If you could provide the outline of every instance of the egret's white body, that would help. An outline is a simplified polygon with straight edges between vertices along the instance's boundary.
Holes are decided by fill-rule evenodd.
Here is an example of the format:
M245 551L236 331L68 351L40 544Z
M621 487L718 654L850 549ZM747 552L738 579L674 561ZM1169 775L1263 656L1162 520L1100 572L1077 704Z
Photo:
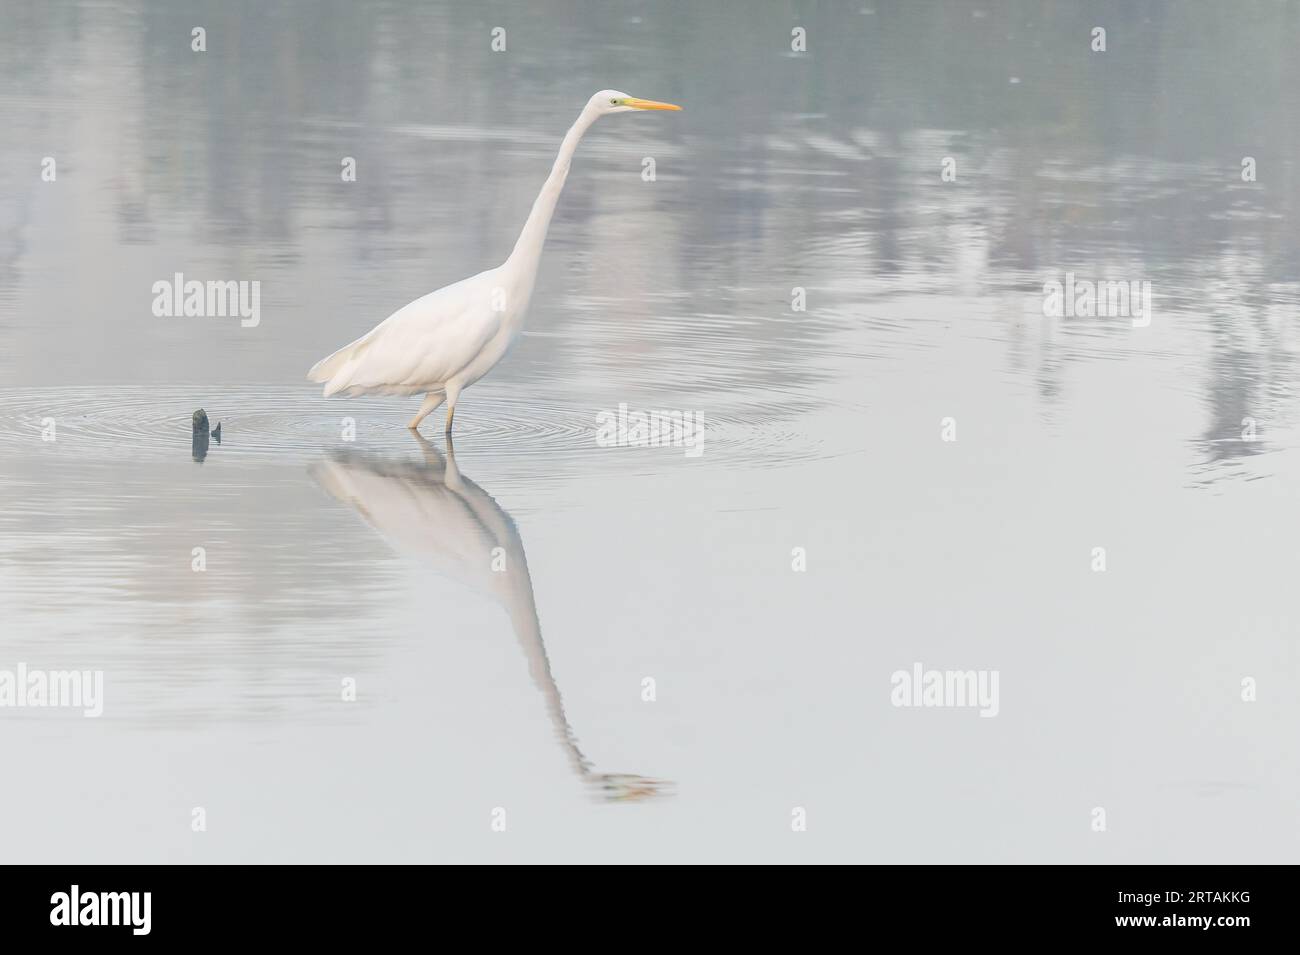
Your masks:
M579 141L592 124L604 114L637 110L680 109L674 105L636 99L618 91L607 90L595 93L565 136L550 174L534 204L510 257L501 265L434 291L402 307L365 335L317 363L307 375L310 380L324 383L324 395L409 395L423 393L427 396L409 427L413 429L445 400L448 404L446 430L450 434L456 403L462 390L479 380L501 360L519 335L533 289L547 231Z

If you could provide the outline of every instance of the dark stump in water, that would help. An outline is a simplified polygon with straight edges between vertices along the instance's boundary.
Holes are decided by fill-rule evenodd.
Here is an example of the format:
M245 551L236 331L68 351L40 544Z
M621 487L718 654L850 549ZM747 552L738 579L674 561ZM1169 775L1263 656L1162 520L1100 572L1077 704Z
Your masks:
M192 420L192 449L193 459L198 462L203 462L208 452L210 440L215 440L219 446L221 442L221 423L217 424L215 428L210 430L208 418L204 409L200 408L193 413Z

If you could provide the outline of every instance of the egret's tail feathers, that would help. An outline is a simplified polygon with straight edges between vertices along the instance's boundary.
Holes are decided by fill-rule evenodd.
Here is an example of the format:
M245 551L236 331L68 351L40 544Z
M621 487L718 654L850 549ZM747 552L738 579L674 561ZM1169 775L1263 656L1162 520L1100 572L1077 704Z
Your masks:
M339 350L318 362L310 370L307 376L308 380L318 382L329 382L355 355L359 346L355 343Z
M332 354L313 365L306 376L309 381L320 382L327 382L347 359L347 349L343 349Z
M342 374L352 362L359 358L369 345L374 334L374 330L365 336L343 347L315 364L308 372L307 379L311 381L326 383L325 396L334 394L348 386L348 375Z

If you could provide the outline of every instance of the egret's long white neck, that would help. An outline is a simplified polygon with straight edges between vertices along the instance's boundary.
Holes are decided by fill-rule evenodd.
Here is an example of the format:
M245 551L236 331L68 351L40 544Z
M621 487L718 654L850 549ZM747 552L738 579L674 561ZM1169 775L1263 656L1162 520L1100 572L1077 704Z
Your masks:
M581 138L598 117L597 113L585 108L564 138L551 172L536 199L507 263L530 273L536 272L551 220L570 168L571 160Z

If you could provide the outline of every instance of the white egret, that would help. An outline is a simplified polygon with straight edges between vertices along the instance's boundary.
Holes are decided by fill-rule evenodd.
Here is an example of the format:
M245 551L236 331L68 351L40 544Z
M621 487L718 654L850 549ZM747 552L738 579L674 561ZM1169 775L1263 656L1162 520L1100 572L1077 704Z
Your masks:
M408 427L416 430L425 417L446 401L446 434L451 433L456 403L462 390L480 379L501 360L520 332L535 280L547 231L579 141L596 120L605 115L642 110L679 110L680 106L632 97L616 90L603 90L592 96L564 138L550 174L537 197L510 256L502 265L436 290L402 307L365 335L317 363L308 374L309 381L324 382L324 396L374 394L397 395L427 395Z

